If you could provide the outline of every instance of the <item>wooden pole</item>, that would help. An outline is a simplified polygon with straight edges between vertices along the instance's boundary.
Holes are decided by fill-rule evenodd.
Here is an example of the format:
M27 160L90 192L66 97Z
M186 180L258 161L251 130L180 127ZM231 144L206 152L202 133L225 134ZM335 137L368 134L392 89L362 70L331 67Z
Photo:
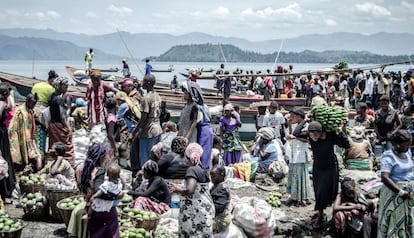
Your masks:
M117 31L125 47L130 55L130 56L133 60L136 66L140 72L143 77L144 75L144 74L142 70L140 68L135 58L132 54L123 38L118 28L117 27Z

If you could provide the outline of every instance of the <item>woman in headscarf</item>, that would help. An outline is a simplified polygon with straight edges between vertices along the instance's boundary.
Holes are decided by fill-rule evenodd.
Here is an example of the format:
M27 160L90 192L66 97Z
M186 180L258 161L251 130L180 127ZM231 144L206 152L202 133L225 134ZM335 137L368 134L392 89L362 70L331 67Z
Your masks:
M220 136L222 137L224 146L224 154L223 159L226 166L237 163L241 162L242 158L242 148L240 139L238 134L238 130L241 126L241 122L240 119L234 111L233 105L227 103L224 107L224 116L221 117L219 122L220 130Z
M107 84L103 82L101 82L101 78L102 74L100 70L95 69L90 72L91 83L87 87L86 97L88 104L87 109L88 107L88 118L89 128L91 129L95 124L104 122L105 115L106 113L104 104L106 92L110 91L117 92L118 90Z
M52 95L49 103L50 109L50 122L48 127L49 145L52 145L56 142L62 141L66 146L66 153L64 157L66 159L74 166L74 150L72 140L72 130L68 120L70 109L71 104L71 100L70 96L66 94L68 87L68 79L63 77L59 77L55 79L54 84L56 91Z
M204 168L208 170L210 169L211 159L211 153L213 145L213 131L210 123L211 119L208 106L204 102L204 100L200 86L196 82L187 81L182 83L182 89L184 93L184 100L187 102L180 114L179 129L178 134L184 136L191 142L198 142L202 147L205 152L202 156L201 163Z
M413 198L414 188L414 172L413 174L414 165L410 148L412 143L412 138L410 134L407 130L397 130L390 138L393 145L392 149L385 151L381 158L381 180L383 183L380 193L378 228L378 237L413 237L414 232L414 228L412 224L412 219L414 216Z
M343 131L343 125L339 125L336 132L324 132L322 126L318 121L313 121L308 124L309 140L313 154L313 177L312 175L315 200L315 210L318 211L313 224L314 229L318 229L321 227L324 215L323 211L326 207L331 206L338 193L339 169L337 160L334 149L334 145L347 149L351 147L347 136Z
M6 101L10 94L9 86L4 83L0 83L0 143L0 158L2 158L7 162L8 166L8 177L3 178L0 182L0 194L2 199L6 204L6 197L10 198L12 192L15 186L16 180L14 168L12 161L12 158L10 152L10 146L8 132L5 122L7 117L7 113L10 108Z
M144 178L148 180L148 184L141 184L141 186L135 190L128 191L128 194L136 198L134 207L140 209L140 210L153 211L160 215L169 210L169 205L171 201L171 196L167 184L164 179L158 176L158 165L154 160L149 160L144 164L143 168Z
M33 110L38 100L37 94L34 95L30 93L26 98L26 102L16 108L15 115L13 118L9 127L9 134L11 149L10 147L11 154L17 170L23 170L25 166L29 164L29 163L36 164L35 169L40 169L41 163L41 155L40 151L37 147L36 143L34 139L34 133L36 128Z
M163 155L158 163L159 169L159 175L166 179L170 179L175 180L184 179L187 170L189 166L189 163L185 156L185 150L188 144L188 139L182 136L177 136L172 140L171 147L171 152L165 155Z
M257 143L258 145L258 167L257 172L262 173L267 173L269 170L269 166L274 162L283 160L283 152L279 143L275 137L274 129L270 127L262 127L257 133L259 138Z
M104 237L119 237L119 231L117 215L117 212L114 206L109 212L96 212L89 220L82 220L81 218L85 213L85 209L86 203L81 203L73 210L67 231L73 236L84 238L88 238L88 231L91 238ZM99 186L104 182L106 170L105 168L107 155L107 149L103 143L94 143L89 148L86 159L83 164L76 167L76 179L81 192L84 194L86 202L99 189Z
M179 222L179 237L213 237L213 219L215 215L215 209L213 201L209 192L209 187L210 177L208 173L201 165L200 161L203 151L202 147L196 143L190 143L186 149L185 154L191 165L186 172L186 184L184 188L176 185L171 185L171 191L181 195Z

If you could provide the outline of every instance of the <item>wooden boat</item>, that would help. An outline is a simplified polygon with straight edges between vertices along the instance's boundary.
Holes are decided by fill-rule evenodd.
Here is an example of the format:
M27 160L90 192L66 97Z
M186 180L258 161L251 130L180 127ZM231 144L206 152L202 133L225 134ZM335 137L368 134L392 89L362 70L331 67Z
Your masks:
M172 72L175 70L171 67L167 68L169 69L152 69L151 72Z
M45 80L43 80L35 79L23 76L8 73L2 72L0 72L0 81L9 83L16 88L16 89L20 95L25 96L29 94L34 84L38 83ZM69 85L68 90L68 94L75 98L84 98L86 93L86 87Z
M196 71L201 72L211 73L215 71L215 69L211 68L207 69L201 68L197 69L196 70ZM193 69L185 68L185 69L188 73L190 71L195 69Z

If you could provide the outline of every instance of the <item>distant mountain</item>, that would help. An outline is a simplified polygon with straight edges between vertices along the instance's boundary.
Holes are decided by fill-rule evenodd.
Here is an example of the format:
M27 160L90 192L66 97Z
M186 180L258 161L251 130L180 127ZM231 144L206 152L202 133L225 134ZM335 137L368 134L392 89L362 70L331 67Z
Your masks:
M265 41L250 41L245 39L230 37L222 37L209 35L204 33L196 32L178 36L168 34L146 33L142 33L132 34L127 32L115 33L100 35L91 35L59 32L49 29L45 30L31 29L0 29L0 35L6 35L14 37L36 37L68 41L82 47L98 49L111 54L130 58L129 53L122 41L120 35L133 55L138 59L142 59L151 56L157 56L164 53L172 47L177 45L198 44L212 43L231 44L243 50L261 53L263 54L274 53L278 50L281 44L282 40L278 39ZM283 52L300 52L307 50L320 52L330 50L361 51L365 51L381 55L389 55L393 56L397 55L414 54L414 49L411 44L414 40L414 35L407 33L402 34L386 33L379 33L371 35L366 35L355 33L338 32L333 34L321 35L316 34L310 35L304 35L299 37L283 40Z
M265 54L249 51L245 51L232 45L206 44L192 44L190 45L179 45L173 47L163 54L156 58L157 61L192 62L223 62L223 58L221 52L225 55L228 62L274 62L277 53ZM405 55L395 56L388 56L375 54L365 51L327 51L319 52L306 50L298 53L290 52L289 53L281 52L279 56L279 62L290 63L329 63L336 64L342 61L353 64L377 64L407 61L409 56Z
M25 60L34 58L38 60L70 60L83 59L84 55L88 48L76 46L75 44L65 41L40 38L26 37L12 37L0 35L0 60ZM95 54L99 54L99 58L106 59L120 58L121 57L105 53L97 49Z

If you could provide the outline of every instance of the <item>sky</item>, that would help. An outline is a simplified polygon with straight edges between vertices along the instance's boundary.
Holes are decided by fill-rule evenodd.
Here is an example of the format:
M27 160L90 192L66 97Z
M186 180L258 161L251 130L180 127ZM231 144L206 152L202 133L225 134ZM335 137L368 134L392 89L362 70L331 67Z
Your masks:
M410 33L414 19L414 1L410 0L395 1L391 0L375 0L367 1L361 0L289 0L174 0L152 0L148 1L136 0L7 0L0 0L1 4L0 13L0 28L21 28L52 29L57 31L98 35L116 32L118 30L134 33L166 33L174 35L180 35L192 32L201 32L217 36L244 38L248 40L255 41L292 38L308 34L327 34L335 32L351 32L367 34L372 34L380 32L399 33Z

